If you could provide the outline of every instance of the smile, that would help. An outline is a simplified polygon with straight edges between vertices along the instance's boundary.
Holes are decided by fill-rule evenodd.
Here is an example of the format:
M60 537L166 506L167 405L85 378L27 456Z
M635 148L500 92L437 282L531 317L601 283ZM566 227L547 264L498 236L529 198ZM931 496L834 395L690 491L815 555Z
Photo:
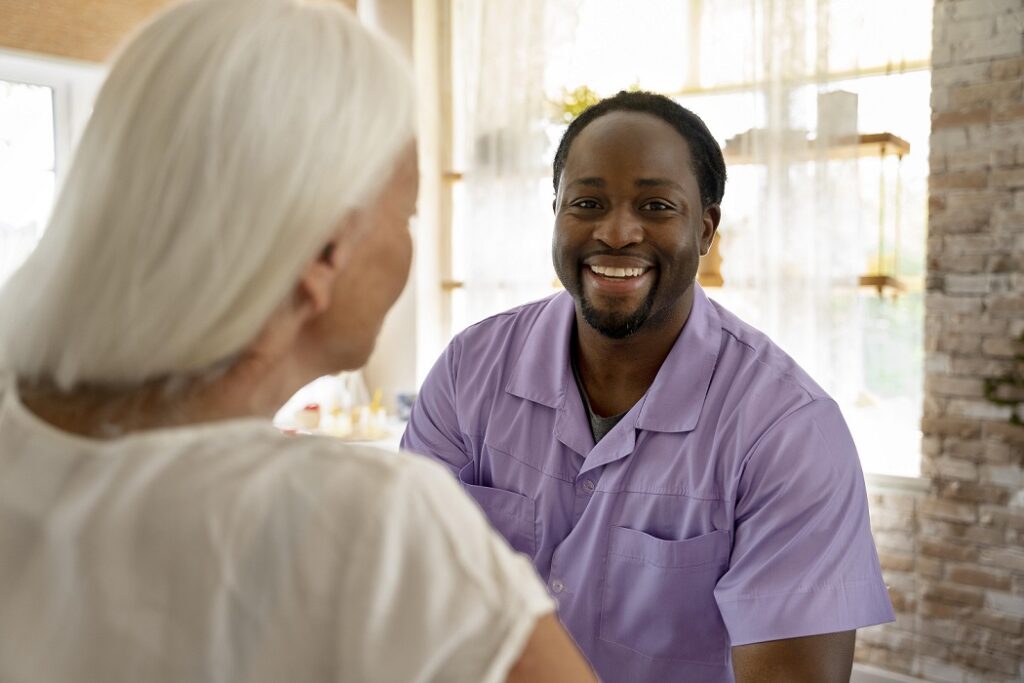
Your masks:
M603 277L620 279L635 278L644 274L649 269L635 267L627 268L609 267L594 265L590 265L589 268L592 272Z
M619 266L591 264L587 264L582 271L584 290L593 296L609 297L615 299L626 297L630 298L641 295L652 287L655 275L654 267L637 264Z

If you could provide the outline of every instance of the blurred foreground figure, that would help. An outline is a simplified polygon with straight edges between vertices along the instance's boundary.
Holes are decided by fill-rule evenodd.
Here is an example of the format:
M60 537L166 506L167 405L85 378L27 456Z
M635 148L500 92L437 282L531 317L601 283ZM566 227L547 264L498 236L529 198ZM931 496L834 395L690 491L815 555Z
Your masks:
M396 53L337 4L273 0L201 0L177 6L152 21L125 47L111 70L40 245L0 294L0 679L5 682L316 681L591 681L586 665L552 615L553 605L526 559L512 552L440 465L326 439L282 437L269 418L295 390L319 375L361 366L371 352L382 320L406 283L412 254L407 222L415 207L418 180L411 78Z

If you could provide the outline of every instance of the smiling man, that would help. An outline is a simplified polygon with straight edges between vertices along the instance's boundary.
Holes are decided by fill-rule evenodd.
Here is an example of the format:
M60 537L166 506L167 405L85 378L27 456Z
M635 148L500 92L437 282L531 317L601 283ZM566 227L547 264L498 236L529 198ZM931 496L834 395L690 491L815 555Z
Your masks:
M402 445L446 463L514 548L530 556L559 605L559 615L604 681L630 683L796 681L823 683L849 680L856 628L893 620L870 531L863 478L853 441L834 401L768 338L710 300L695 282L699 257L708 251L720 220L726 173L721 151L700 118L666 98L648 93L621 93L586 110L565 132L554 161L554 266L567 291L490 318L462 332L449 345L423 386Z

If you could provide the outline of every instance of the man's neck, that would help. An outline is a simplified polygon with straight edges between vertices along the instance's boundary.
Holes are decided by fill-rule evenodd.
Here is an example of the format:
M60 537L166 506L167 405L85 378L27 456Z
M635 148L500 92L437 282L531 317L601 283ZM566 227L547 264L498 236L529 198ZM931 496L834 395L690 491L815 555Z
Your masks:
M693 303L693 287L684 296L677 307L660 319L649 319L639 331L622 339L613 339L602 334L586 323L577 308L575 332L573 341L579 373L592 409L596 415L606 417L620 414L630 409L649 389L690 315Z

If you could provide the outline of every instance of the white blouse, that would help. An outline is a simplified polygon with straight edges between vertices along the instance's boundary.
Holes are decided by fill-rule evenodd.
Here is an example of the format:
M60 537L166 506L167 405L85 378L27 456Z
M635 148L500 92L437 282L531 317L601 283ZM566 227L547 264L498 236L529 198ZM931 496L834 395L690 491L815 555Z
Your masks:
M460 682L503 682L539 618L554 607L527 559L508 548L445 470L424 459L346 444L326 438L282 436L267 421L252 419L145 432L105 441L77 437L55 429L29 413L10 386L0 389L0 679L6 683L117 682Z

